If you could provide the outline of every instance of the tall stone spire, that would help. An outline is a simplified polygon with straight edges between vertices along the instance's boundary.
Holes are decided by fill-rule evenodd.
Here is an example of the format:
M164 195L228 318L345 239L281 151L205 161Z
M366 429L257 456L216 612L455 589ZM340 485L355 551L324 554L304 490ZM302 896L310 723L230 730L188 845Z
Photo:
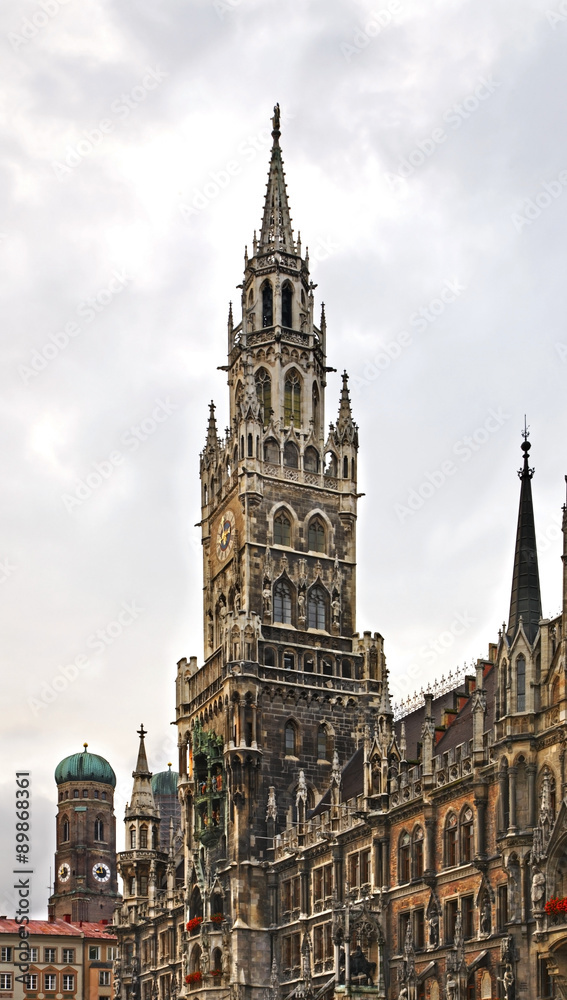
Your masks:
M514 563L510 608L507 632L508 640L513 641L521 621L528 640L533 643L537 634L542 613L538 567L536 538L531 485L534 469L529 467L529 453L531 445L528 439L528 429L526 425L522 435L524 440L521 446L524 456L523 468L518 472L521 482L521 488Z
M279 104L275 104L272 122L273 127L272 134L273 141L261 231L258 247L259 253L271 247L275 250L284 250L294 253L295 247L291 223L283 165L279 140L281 134L280 129L280 113Z
M159 813L155 803L151 783L152 774L149 770L145 746L145 732L143 724L138 732L140 739L136 767L132 775L134 780L131 799L129 804L126 808L125 815L127 819L137 816L158 817Z
M341 439L347 432L353 432L356 426L353 422L351 404L348 386L348 375L346 371L342 372L342 386L339 407L339 411L336 429L337 433Z

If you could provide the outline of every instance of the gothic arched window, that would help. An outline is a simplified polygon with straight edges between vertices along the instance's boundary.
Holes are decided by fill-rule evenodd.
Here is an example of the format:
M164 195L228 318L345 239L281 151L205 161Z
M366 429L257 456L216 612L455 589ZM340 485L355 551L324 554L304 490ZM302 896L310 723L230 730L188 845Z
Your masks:
M323 630L326 628L326 619L327 601L325 592L322 587L316 585L310 589L308 600L308 627Z
M256 391L262 407L263 421L265 427L268 425L271 413L271 379L265 368L260 368L255 374Z
M308 548L310 551L321 552L325 552L325 529L322 520L319 518L315 518L309 523L308 532Z
M130 849L132 850L136 849L136 830L134 826L133 826L131 827L130 828Z
M139 845L141 849L142 848L147 849L148 845L148 828L145 824L140 827Z
M299 453L296 445L293 442L289 441L284 445L284 465L291 468L298 468L299 464Z
M319 471L319 453L312 445L306 448L304 455L304 461L303 465L305 471L316 473Z
M268 438L264 444L264 461L273 464L279 465L280 461L280 453L277 441L273 438Z
M330 743L328 730L325 725L321 725L318 730L317 739L317 756L319 760L328 760L330 755L330 748L329 743Z
M104 838L103 833L104 833L103 822L101 819L97 818L94 824L94 839L101 842Z
M284 732L284 742L285 754L296 756L297 746L297 729L294 723L290 720L286 724Z
M526 663L524 655L519 655L516 660L516 712L524 712L526 708Z
M474 851L474 819L472 809L467 806L464 810L461 817L461 864L469 863L472 859Z
M274 531L273 535L274 539L274 544L278 544L287 546L291 546L291 522L288 516L284 511L280 511L274 518Z
M410 875L411 843L409 834L405 831L400 835L398 854L398 883L406 883L410 881Z
M328 452L325 457L326 463L325 474L333 477L337 477L338 465L337 459L336 455L332 452Z
M284 388L284 424L287 428L293 419L295 427L299 427L301 423L301 382L297 372L291 371L286 378Z
M413 832L412 843L413 878L422 878L424 867L424 850L423 852L424 838L423 829L420 827L416 827Z
M454 813L450 813L447 818L445 824L445 867L453 867L457 865L458 861L457 855L458 853L458 826L457 817Z
M290 585L284 580L279 580L274 586L273 609L273 621L285 624L292 624L292 597Z
M272 287L269 281L265 281L262 287L262 326L265 328L273 325L273 292Z
M282 326L290 328L292 327L292 304L293 290L290 282L285 282L282 288Z

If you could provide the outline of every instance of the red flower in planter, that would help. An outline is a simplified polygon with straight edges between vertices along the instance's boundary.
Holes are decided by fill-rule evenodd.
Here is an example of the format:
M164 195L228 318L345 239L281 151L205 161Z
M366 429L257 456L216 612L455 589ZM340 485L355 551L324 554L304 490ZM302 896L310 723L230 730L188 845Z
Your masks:
M558 897L551 897L546 903L544 908L546 913L551 916L557 917L558 916L567 913L567 897L560 898Z
M191 933L198 929L198 928L202 922L203 918L199 916L191 919L187 922L186 926L186 930Z
M218 924L222 923L224 919L224 915L219 913L216 913L211 916L211 921L216 924Z
M189 984L193 984L202 981L202 971L196 971L186 976L185 982Z

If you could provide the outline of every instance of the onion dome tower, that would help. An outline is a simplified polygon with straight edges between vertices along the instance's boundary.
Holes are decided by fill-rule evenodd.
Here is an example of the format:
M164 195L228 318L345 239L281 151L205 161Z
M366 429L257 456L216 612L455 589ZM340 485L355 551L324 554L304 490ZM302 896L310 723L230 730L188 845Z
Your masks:
M119 897L117 881L116 850L116 828L113 801L116 776L108 761L100 755L88 752L86 742L83 751L64 758L56 767L55 780L58 787L58 810L56 820L56 842L54 891L49 901L51 914L56 917L74 922L112 920L114 907Z

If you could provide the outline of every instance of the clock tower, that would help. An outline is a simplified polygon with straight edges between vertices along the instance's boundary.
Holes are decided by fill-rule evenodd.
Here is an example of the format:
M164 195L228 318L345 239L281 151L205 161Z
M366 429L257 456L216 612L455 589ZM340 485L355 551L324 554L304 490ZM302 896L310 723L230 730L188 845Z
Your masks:
M61 761L54 772L58 790L58 811L56 821L56 845L54 891L49 901L51 913L57 918L69 920L73 922L106 920L111 922L114 908L119 896L117 882L116 849L116 832L113 799L116 777L109 763L101 756L88 752L86 742L83 752L74 754Z
M245 250L239 321L229 307L227 338L228 424L223 436L219 434L214 403L210 404L206 443L200 459L205 661L199 668L196 657L179 661L177 680L177 721L179 736L179 790L187 854L188 919L206 918L214 893L220 891L232 918L231 960L260 992L269 980L271 964L270 931L278 888L268 874L275 838L289 817L301 826L328 789L338 768L352 757L368 725L388 739L393 727L381 635L356 632L356 546L358 429L352 415L347 374L343 372L337 418L325 431L325 394L328 375L325 309L315 323L315 285L310 277L308 250L293 233L280 145L280 113L277 105L272 120L272 149L261 227L252 240L252 256ZM215 890L209 883L213 871L220 872Z

